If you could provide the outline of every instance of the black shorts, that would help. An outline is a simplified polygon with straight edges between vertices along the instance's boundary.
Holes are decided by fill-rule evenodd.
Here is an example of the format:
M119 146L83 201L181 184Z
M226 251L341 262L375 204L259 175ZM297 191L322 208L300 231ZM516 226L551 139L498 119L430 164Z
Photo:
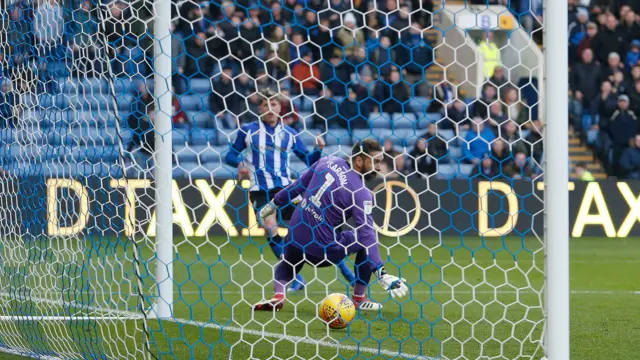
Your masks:
M260 209L269 203L274 197L282 188L275 188L268 191L263 190L251 191L249 194L249 198L256 214L258 218ZM279 209L278 221L289 221L295 209L295 205L291 204L288 204L283 207Z

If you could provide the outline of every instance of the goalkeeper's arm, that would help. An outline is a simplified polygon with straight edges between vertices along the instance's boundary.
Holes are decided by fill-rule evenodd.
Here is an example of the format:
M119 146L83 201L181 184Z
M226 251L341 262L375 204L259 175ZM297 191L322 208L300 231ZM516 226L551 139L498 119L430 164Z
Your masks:
M269 216L277 211L281 207L291 203L296 204L296 201L307 188L310 182L313 177L316 165L313 166L302 174L301 177L277 193L271 202L262 208L259 214L260 221L262 222Z
M367 262L364 266L372 266L370 270L376 274L379 285L393 297L402 297L406 295L409 290L406 284L406 280L387 273L380 255L379 244L372 214L373 202L373 195L366 189L362 189L355 194L355 206L352 207L352 215L357 229L356 233L358 243L367 248Z

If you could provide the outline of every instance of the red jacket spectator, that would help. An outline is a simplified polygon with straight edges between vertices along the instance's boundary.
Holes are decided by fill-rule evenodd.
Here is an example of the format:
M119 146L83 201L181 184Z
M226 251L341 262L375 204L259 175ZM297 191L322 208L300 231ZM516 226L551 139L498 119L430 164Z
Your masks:
M178 100L176 96L173 96L172 100L173 116L173 121L174 125L177 124L182 124L186 123L186 116L185 112L181 109L181 105L179 100Z
M320 73L318 65L309 65L312 61L311 53L310 52L304 55L304 62L298 62L293 68L291 73L293 78L302 84L302 89L320 89L320 83L315 79L320 79ZM296 90L300 89L297 84L296 86Z

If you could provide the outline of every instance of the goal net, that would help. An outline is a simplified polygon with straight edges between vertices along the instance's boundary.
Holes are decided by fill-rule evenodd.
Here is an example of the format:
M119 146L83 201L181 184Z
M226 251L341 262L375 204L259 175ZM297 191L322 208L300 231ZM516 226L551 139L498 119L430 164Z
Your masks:
M206 359L418 358L423 359L539 359L544 356L545 282L543 121L542 10L534 3L528 8L487 1L376 1L299 0L269 1L227 0L191 1L7 0L1 9L0 56L0 171L0 350L26 356L71 359L193 358ZM384 150L378 178L365 182L375 201L365 212L372 215L386 271L405 279L411 293L395 300L372 279L365 296L383 307L377 311L360 311L346 330L332 330L319 319L318 305L328 294L355 292L338 267L303 267L304 287L298 279L288 285L286 306L279 312L254 312L250 306L273 295L274 270L279 261L277 241L288 241L288 216L280 209L273 237L258 222L255 210L324 157L350 159L353 144L369 137L380 141ZM358 232L358 224L345 218L338 229ZM267 119L276 99L280 109L274 126ZM320 219L328 210L309 200ZM346 258L345 268L354 269L356 256Z

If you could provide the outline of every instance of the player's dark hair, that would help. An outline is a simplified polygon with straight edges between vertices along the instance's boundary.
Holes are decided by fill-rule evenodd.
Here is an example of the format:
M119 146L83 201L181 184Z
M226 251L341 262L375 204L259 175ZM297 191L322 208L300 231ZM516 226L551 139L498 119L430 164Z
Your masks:
M373 152L382 152L382 147L380 143L376 140L372 138L365 138L358 142L353 145L352 152L352 159L358 156L369 155Z
M586 169L587 167L586 163L582 162L580 162L576 164L576 168L579 168Z
M277 100L277 93L273 90L269 88L267 88L265 89L259 93L261 97L260 101L260 105L261 104L266 101L271 101L269 100L276 98Z

